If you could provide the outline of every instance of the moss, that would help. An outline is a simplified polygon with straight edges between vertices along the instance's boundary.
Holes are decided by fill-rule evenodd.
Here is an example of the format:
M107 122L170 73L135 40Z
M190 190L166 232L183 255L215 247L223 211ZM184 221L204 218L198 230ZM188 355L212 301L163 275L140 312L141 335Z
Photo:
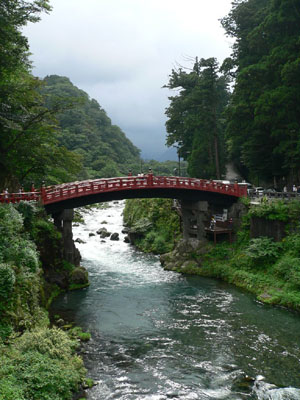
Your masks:
M88 332L83 332L81 327L73 327L68 331L69 335L73 338L77 338L84 342L87 341L89 341L91 338L91 334Z
M47 292L46 301L45 305L46 309L49 309L54 299L60 295L62 292L63 294L63 290L55 284L48 284L47 287Z
M95 384L93 380L89 378L86 378L83 385L84 385L85 388L92 388Z

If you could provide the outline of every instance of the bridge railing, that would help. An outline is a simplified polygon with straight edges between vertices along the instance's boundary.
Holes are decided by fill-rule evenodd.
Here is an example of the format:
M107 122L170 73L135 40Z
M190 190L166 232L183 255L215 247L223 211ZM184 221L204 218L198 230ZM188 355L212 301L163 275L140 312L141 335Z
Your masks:
M159 188L164 188L185 189L207 191L238 197L247 196L247 187L236 184L225 184L221 182L209 180L184 177L170 176L155 176L151 174L142 176L132 176L90 180L62 184L53 186L43 187L38 191L15 193L6 193L0 194L0 202L14 203L23 200L40 200L44 205L57 202L71 198L79 197L104 192L108 192L124 190Z
M35 191L33 192L28 192L8 193L4 193L0 194L0 203L17 203L21 201L38 201L41 197L41 192Z
M243 196L247 196L247 188L243 186L235 184L226 184L219 182L209 180L171 176L155 176L151 174L143 176L133 176L91 180L69 183L45 188L42 192L42 200L44 204L48 204L66 199L104 192L135 189L158 188L196 189L204 191L217 192L223 194L239 197Z

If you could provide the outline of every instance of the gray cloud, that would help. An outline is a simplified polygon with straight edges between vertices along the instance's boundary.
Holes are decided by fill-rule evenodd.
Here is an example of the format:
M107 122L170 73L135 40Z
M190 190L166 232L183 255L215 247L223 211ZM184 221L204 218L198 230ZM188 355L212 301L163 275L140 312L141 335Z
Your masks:
M152 155L166 151L164 146L166 133L164 128L165 118L164 112L168 102L168 90L160 88L168 82L168 76L176 63L186 64L185 55L192 57L217 57L220 62L230 54L230 42L226 38L218 20L229 12L231 0L187 0L175 0L52 0L53 11L48 15L44 15L40 23L30 25L23 31L28 37L31 48L34 68L33 73L41 77L52 74L68 76L75 85L88 92L90 96L97 99L114 123L120 126L131 140L146 154L150 151Z

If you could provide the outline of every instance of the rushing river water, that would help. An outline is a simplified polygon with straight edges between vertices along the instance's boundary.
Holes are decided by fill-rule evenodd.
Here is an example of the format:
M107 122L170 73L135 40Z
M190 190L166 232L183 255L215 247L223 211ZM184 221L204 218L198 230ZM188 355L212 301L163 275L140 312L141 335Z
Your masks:
M248 399L269 400L300 399L300 316L282 309L270 307L257 302L252 296L219 281L197 277L188 277L162 269L157 257L138 252L131 246L123 242L122 227L123 202L119 202L104 210L93 210L85 216L86 224L74 228L74 238L80 238L87 243L78 245L83 258L82 264L88 268L91 286L84 290L67 293L59 298L53 305L54 310L73 319L76 323L92 333L92 339L84 348L84 359L90 375L98 384L88 391L88 399L99 400L118 399L122 400L211 399ZM106 226L108 230L120 233L120 241L101 242L99 235L90 237L88 233L95 233L101 226Z

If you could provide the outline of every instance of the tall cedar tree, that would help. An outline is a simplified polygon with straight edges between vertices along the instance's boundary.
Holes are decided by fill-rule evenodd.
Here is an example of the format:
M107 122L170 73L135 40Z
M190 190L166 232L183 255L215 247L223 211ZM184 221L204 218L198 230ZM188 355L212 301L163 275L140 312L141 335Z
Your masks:
M222 20L222 24L228 34L236 39L233 49L231 64L235 66L235 72L236 80L233 94L227 114L227 136L231 158L243 174L256 182L260 179L279 185L296 183L300 183L300 35L299 31L300 23L300 0L253 0L243 1L239 0L233 3L233 7L229 15Z
M188 72L182 69L172 71L169 82L165 87L178 90L179 94L168 98L172 101L166 111L168 119L166 123L167 134L167 145L170 146L174 145L178 147L178 153L183 159L188 160L188 171L191 176L210 179L215 178L219 179L224 175L225 167L224 125L222 115L225 107L228 102L229 94L227 87L227 79L222 75L218 74L218 64L215 58L201 59L200 61L196 58L192 71Z

